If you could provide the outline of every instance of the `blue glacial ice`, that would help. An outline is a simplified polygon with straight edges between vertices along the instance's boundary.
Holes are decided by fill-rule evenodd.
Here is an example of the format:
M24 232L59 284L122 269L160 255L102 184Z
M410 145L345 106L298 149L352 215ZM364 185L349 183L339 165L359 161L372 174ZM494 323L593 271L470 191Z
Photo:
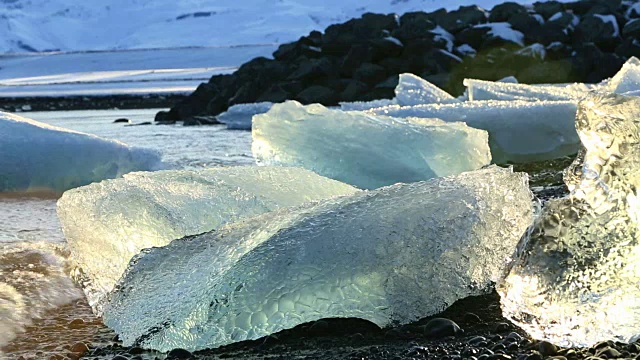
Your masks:
M294 101L274 105L268 113L254 116L252 151L259 165L293 166L306 168L324 176L350 184L363 189L372 189L400 182L415 182L435 177L451 175L479 168L491 162L486 132L469 127L462 123L448 123L435 119L422 119L415 124L403 119L369 115L362 112L346 112L326 108L318 104L304 106Z
M167 246L147 249L133 259L104 308L103 321L118 333L125 346L133 345L165 351L175 348L194 350L215 347L248 339L254 339L307 322L330 317L354 317L368 320L380 326L410 322L442 310L460 298L485 293L502 274L518 241L532 221L532 200L525 174L493 166L481 170L409 184L400 184L264 214L227 225L215 231L173 241Z
M194 171L166 171L130 173L121 178L92 184L65 192L58 202L57 212L70 249L75 268L74 277L82 286L91 306L99 314L104 300L124 271L131 258L145 248L163 246L176 239L213 230L227 223L281 208L341 195L352 194L358 190L349 185L324 178L304 169L258 167L245 167L215 168Z
M226 124L227 129L240 130L251 130L252 124L252 119L253 115L265 113L270 109L273 103L269 102L262 102L258 103L238 104L232 106L225 112L220 114L216 117L219 122Z
M468 101L463 103L422 105L402 107L395 105L370 110L365 113L376 115L384 115L399 118L408 118L409 122L420 123L416 118L437 118L449 122L464 122L470 127L486 130L489 134L489 144L494 163L541 161L552 159L577 153L580 144L574 125L576 101Z
M0 192L33 191L45 191L62 192L69 189L105 179L118 177L132 171L161 169L160 154L151 150L131 147L118 141L103 139L96 136L52 126L13 114L0 112L0 176Z

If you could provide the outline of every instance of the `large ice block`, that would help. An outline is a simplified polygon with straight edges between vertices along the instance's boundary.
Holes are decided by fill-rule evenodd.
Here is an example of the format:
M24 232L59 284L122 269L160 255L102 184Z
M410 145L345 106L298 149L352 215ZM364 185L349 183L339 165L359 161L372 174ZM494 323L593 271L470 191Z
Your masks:
M435 119L424 119L418 124L412 124L403 119L395 119L387 117L370 115L360 112L346 112L328 109L318 104L305 106L293 101L274 105L268 113L254 117L252 151L259 165L299 166L331 178L365 189L372 189L400 182L414 182L480 168L491 161L486 132L471 128L462 123L448 123Z
M232 106L225 112L216 117L219 122L226 124L227 129L242 130L251 130L252 124L252 119L253 115L265 113L270 109L273 103L269 102L261 102L259 103L237 104Z
M592 84L584 84L580 83L556 85L531 85L514 83L496 82L473 79L465 79L463 83L467 87L466 91L469 101L488 100L498 100L507 101L511 100L536 101L540 100L547 101L577 101L585 97L594 87Z
M159 169L162 165L159 154L152 150L131 147L118 141L104 139L96 136L49 125L16 115L0 111L0 192L29 191L51 191L60 193L69 189L105 179L118 177L132 171Z
M437 118L449 122L464 122L471 127L488 131L489 135L489 143L493 159L495 163L516 162L526 162L552 159L576 153L579 147L579 140L574 125L576 103L569 101L560 102L503 101L474 101L456 104L407 106L408 107L390 106L370 110L366 113L403 118L415 117L420 118ZM416 122L410 118L409 122Z
M440 311L459 299L488 291L491 283L500 277L519 239L532 221L532 205L526 174L492 166L485 169L417 183L396 185L300 207L281 210L225 226L217 231L173 241L165 247L145 250L132 261L105 308L104 322L117 332L125 345L133 345L165 351L175 348L194 350L214 347L248 339L254 339L307 322L329 317L354 317L369 320L380 326L409 322Z
M130 259L144 248L167 245L171 240L212 230L224 224L277 209L340 195L352 194L358 190L351 186L319 176L307 170L291 168L249 167L214 168L195 171L167 171L127 174L124 178L93 184L65 192L58 202L57 212L76 267L74 275L83 288L92 307L99 314L102 302L124 271Z
M449 103L456 103L461 101L453 96L429 82L415 75L408 73L399 74L399 82L395 89L396 99L397 104L403 106L407 106L438 103L442 104Z
M640 60L635 57L630 57L625 63L619 71L610 79L604 83L603 90L604 91L620 94L631 92L635 92L640 90Z
M611 95L592 94L580 103L576 120L576 126L585 149L565 172L565 181L571 192L568 198L550 201L537 220L530 236L525 238L520 246L520 254L506 278L499 286L504 315L535 337L565 346L589 346L601 341L609 340L629 342L640 338L640 224L637 191L640 184L640 98Z

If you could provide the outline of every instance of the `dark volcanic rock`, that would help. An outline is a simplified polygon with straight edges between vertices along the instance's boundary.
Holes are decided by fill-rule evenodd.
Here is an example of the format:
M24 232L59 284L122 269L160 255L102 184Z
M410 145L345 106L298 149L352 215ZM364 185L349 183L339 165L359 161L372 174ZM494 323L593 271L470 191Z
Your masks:
M360 81L364 83L370 84L374 84L384 80L387 76L385 68L380 65L369 63L364 63L354 72L353 76L354 80Z
M628 38L637 39L640 35L640 19L633 19L626 23L622 31L623 36L625 39Z
M432 37L433 33L430 32L436 27L435 23L431 20L430 16L423 12L409 12L411 13L406 13L400 17L400 26L392 32L392 35L402 41Z
M304 104L319 103L329 105L337 105L338 97L334 90L323 86L317 85L313 85L297 94L296 99L297 100Z
M471 26L487 22L487 12L477 6L461 6L458 10L452 11L442 15L434 16L435 22L449 32L456 33Z
M546 20L555 14L559 12L564 11L564 4L557 1L543 1L539 2L534 2L534 11L542 16Z
M430 320L427 324L423 326L424 335L430 338L439 338L449 336L455 336L462 333L463 331L455 322L449 319L443 318L435 318Z
M339 101L370 100L393 97L393 84L399 73L409 72L421 76L456 96L463 91L463 78L494 80L515 75L521 83L597 82L613 75L627 57L640 55L640 20L628 20L640 15L628 10L630 3L619 0L585 0L575 2L539 1L529 8L512 1L497 5L489 12L476 6L464 6L452 11L442 9L428 13L417 11L400 15L367 13L360 18L329 26L323 33L315 31L291 43L281 45L274 53L274 59L256 58L242 65L234 74L213 76L207 84L203 84L192 94L178 103L168 112L157 113L156 120L168 122L202 116L215 116L234 104L261 101L282 102L292 98L307 104L317 102L334 106ZM515 30L524 34L524 47L492 34L489 27L476 27L491 22L506 22Z
M488 18L488 22L508 22L513 16L523 14L527 14L527 9L523 6L517 3L513 2L506 2L501 4L497 5L492 9Z
M611 15L601 15L596 14L584 16L581 21L575 29L575 37L574 42L584 43L593 42L603 49L611 49L611 52L617 46L619 39L619 34L615 33L618 26L616 18ZM607 21L607 19L611 19L611 21Z

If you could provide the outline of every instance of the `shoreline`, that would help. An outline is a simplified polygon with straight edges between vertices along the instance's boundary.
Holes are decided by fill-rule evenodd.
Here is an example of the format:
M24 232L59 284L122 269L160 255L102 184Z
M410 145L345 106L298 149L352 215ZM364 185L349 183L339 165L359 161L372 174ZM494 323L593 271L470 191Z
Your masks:
M128 109L169 108L187 97L189 94L171 93L169 94L145 94L115 95L97 96L93 95L79 96L37 97L0 97L0 111L16 113L25 113L35 111L62 111L85 110Z

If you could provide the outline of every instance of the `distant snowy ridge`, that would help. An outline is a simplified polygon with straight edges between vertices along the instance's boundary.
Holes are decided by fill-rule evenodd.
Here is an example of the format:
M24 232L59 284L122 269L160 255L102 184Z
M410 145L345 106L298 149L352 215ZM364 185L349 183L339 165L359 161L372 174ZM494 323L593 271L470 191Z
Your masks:
M110 0L97 3L78 0L34 0L28 1L0 0L0 53L14 52L98 50L119 49L163 48L191 46L219 46L289 42L314 30L322 30L331 24L343 22L367 12L402 14L411 11L432 11L442 7L454 9L460 6L476 5L488 9L503 2L499 0L459 0L443 2L432 0L388 0L365 3L355 0L246 0L242 1L226 0L190 0L180 1L158 0ZM534 0L525 0L518 3L529 4Z

